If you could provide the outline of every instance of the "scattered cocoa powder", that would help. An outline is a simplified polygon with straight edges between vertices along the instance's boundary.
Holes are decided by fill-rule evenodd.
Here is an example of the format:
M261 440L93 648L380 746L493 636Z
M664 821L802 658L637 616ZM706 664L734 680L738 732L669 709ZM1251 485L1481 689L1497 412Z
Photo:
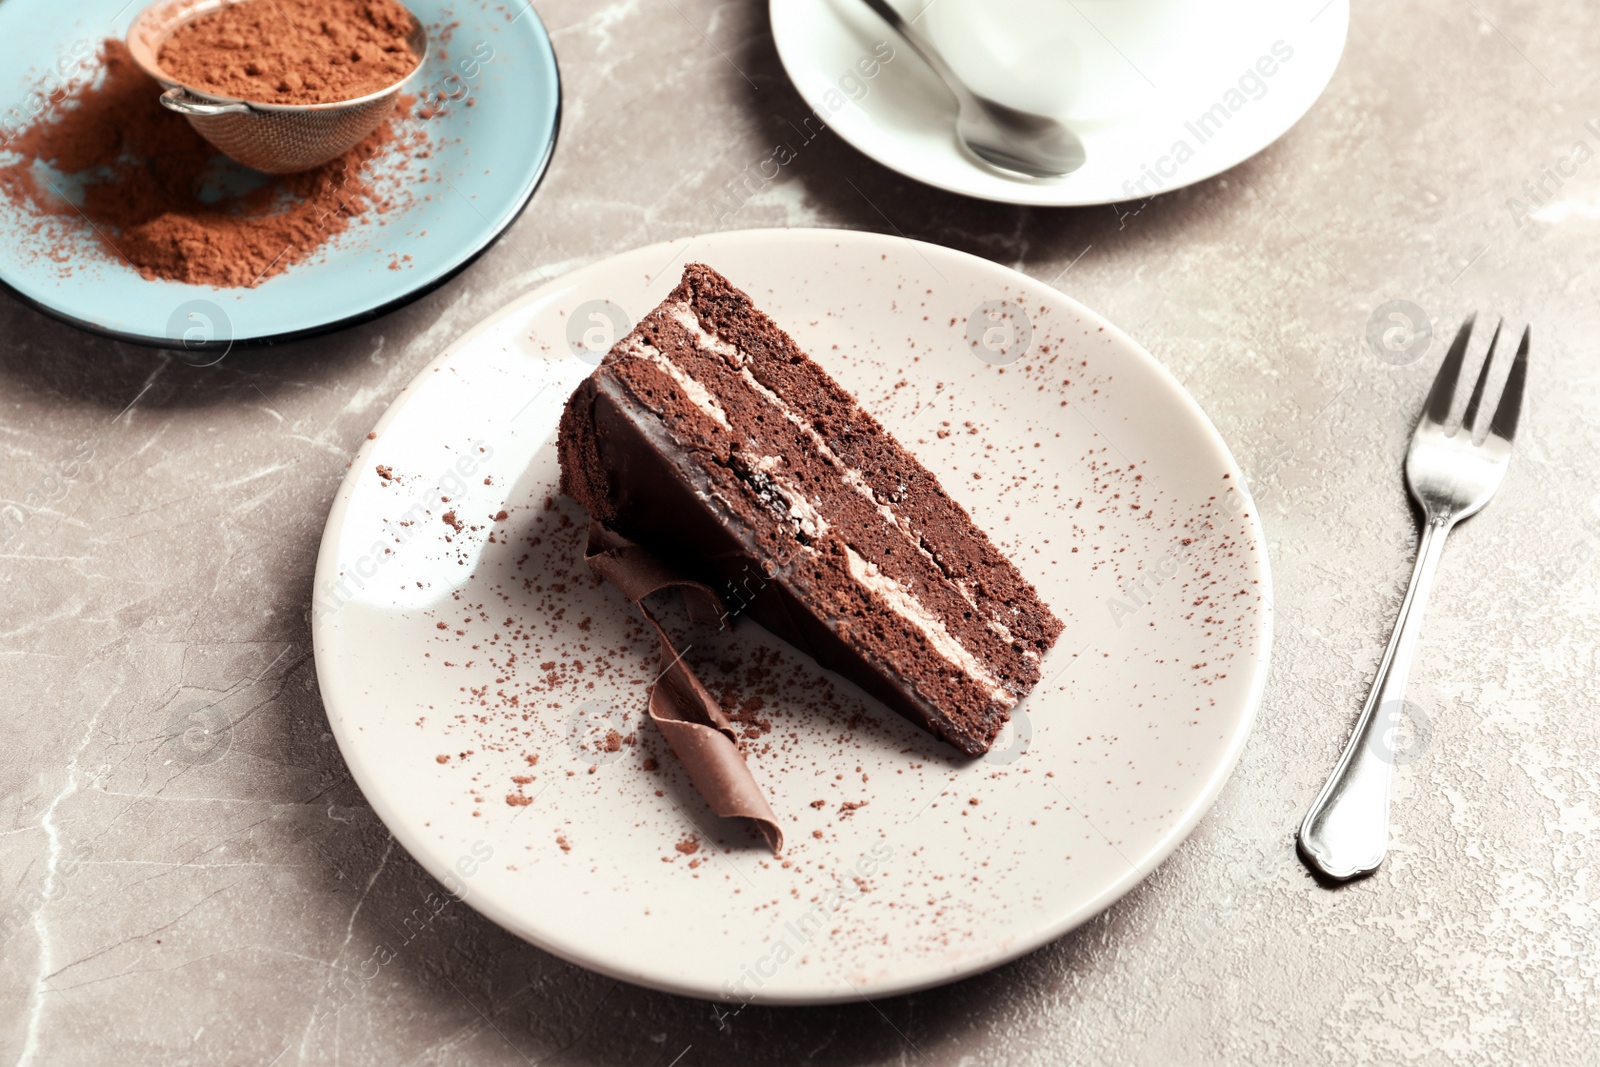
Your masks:
M159 106L160 87L136 66L122 41L106 40L101 46L97 71L70 89L54 108L10 140L6 147L21 158L0 167L0 195L33 217L22 226L68 274L87 251L127 263L146 277L220 287L252 287L311 257L360 218L402 206L405 194L396 191L412 157L425 157L428 135L421 128L401 129L414 101L403 96L394 116L344 156L307 172L270 178L227 163L181 117ZM219 196L219 178L259 183L248 191ZM74 199L42 165L48 166L82 190Z
M254 0L228 5L185 24L164 43L157 58L161 69L175 81L210 94L255 102L285 105L331 103L355 99L389 88L408 76L420 62L407 40L414 23L406 9L394 0Z

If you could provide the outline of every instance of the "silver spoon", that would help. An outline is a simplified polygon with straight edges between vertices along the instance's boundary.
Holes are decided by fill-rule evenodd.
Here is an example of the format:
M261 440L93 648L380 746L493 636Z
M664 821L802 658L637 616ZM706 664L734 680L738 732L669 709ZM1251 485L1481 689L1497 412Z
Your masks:
M931 41L911 22L902 17L886 0L862 0L917 52L949 88L958 101L957 135L960 142L977 159L1009 177L1054 178L1069 174L1083 165L1087 157L1081 140L1056 118L1012 108L972 91L950 68Z

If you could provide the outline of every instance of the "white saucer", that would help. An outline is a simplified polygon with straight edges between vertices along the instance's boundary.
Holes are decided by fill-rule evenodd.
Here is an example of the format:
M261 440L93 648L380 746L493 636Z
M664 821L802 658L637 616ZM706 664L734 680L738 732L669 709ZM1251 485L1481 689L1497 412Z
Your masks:
M1095 915L1148 874L1182 841L1213 802L1241 751L1266 679L1271 615L1264 541L1235 463L1209 421L1165 369L1118 329L1058 291L996 264L937 246L846 230L729 232L639 249L580 269L519 299L450 347L408 385L356 457L326 526L315 578L314 649L327 716L356 782L399 841L447 887L493 920L551 953L624 980L694 997L818 1004L904 992L967 976L1030 951ZM644 714L644 689L658 669L656 645L622 597L593 579L581 559L585 515L557 492L556 421L568 395L620 333L667 294L689 260L708 262L744 289L911 448L1019 566L1066 625L1035 689L986 759L967 761L751 624L693 630L688 660L715 691L730 677L738 700L765 684L743 673L760 649L777 684L758 711L772 729L750 742L750 762L789 838L781 862L741 828L712 818ZM635 744L596 745L612 727Z
M1349 22L1349 0L1236 0L1214 3L1195 21L1191 44L1157 66L1147 63L1137 73L1152 88L1153 103L1134 114L1072 125L1086 146L1087 164L1071 175L1043 182L1008 178L982 166L961 149L954 135L955 101L924 62L859 0L770 0L770 17L776 47L789 76L818 119L850 144L883 165L936 188L993 201L1040 206L1074 206L1137 201L1209 178L1256 154L1281 136L1310 109L1330 81L1343 50ZM867 79L858 63L886 41L894 56Z

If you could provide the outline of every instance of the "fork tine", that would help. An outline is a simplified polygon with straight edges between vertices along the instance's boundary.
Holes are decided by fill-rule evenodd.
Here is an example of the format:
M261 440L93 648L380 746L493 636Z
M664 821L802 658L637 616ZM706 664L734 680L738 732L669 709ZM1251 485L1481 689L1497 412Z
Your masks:
M1491 366L1493 362L1503 324L1503 319L1497 323L1488 348L1463 415L1462 425L1470 434L1475 434L1477 429L1477 415Z
M1502 395L1491 422L1490 432L1508 442L1512 440L1517 428L1525 382L1527 359L1529 353L1531 329L1531 324L1524 332L1503 390Z
M1475 311L1464 321L1441 364L1431 389L1425 411L1425 418L1442 426L1448 418L1465 353L1475 321Z

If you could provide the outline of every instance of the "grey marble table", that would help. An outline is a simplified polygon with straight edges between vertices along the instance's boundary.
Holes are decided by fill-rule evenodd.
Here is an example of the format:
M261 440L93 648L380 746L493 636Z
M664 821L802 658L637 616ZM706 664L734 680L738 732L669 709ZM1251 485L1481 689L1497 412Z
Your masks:
M1023 210L936 193L880 168L828 134L817 138L732 214L718 194L808 112L779 67L762 2L540 0L566 81L563 131L552 169L528 212L478 264L421 301L359 329L197 368L159 352L95 339L0 298L0 501L21 509L0 549L0 1062L28 1064L882 1064L1593 1063L1599 1038L1600 726L1592 690L1600 631L1596 420L1600 415L1600 7L1483 0L1359 4L1344 62L1319 106L1276 146L1224 176L1128 209ZM314 678L308 609L318 536L347 461L388 402L419 367L485 314L569 266L687 232L775 225L882 229L962 248L1049 280L1125 327L1169 366L1207 410L1249 474L1270 541L1279 626L1266 702L1237 772L1196 834L1142 886L1084 928L998 971L918 995L809 1010L746 1009L724 1029L708 1004L633 988L557 961L455 904L381 969L365 964L434 884L390 838L351 780L328 731ZM1292 831L1341 748L1377 661L1409 571L1414 534L1398 460L1442 346L1398 354L1368 344L1369 321L1387 301L1410 301L1447 332L1472 308L1536 325L1526 428L1501 496L1452 541L1424 634L1391 858L1376 877L1333 891L1315 884L1292 854ZM173 758L172 723L208 705L226 713L222 741L200 761Z

